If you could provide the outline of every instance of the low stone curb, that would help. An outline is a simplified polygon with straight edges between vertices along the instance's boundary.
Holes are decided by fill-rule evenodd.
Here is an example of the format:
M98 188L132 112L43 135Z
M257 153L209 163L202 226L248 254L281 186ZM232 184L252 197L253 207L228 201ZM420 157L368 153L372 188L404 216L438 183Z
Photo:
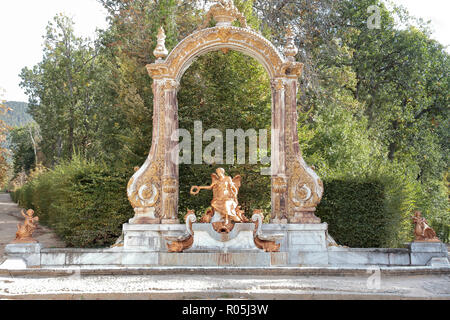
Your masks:
M369 266L362 268L328 267L282 267L264 268L222 267L218 268L212 267L207 267L161 268L157 267L109 268L79 268L75 267L62 269L58 268L54 268L13 270L0 269L0 276L4 275L13 276L52 277L59 277L70 276L76 273L85 276L112 275L200 275L204 274L213 275L238 275L261 276L361 276L379 270L381 275L390 276L432 275L450 275L450 267L386 267Z

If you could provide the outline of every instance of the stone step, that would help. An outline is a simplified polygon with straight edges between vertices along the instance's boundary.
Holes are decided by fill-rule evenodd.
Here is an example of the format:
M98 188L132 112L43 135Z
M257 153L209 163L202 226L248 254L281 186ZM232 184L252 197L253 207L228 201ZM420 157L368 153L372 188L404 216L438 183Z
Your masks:
M373 266L359 267L343 266L337 267L142 267L95 266L82 267L70 265L72 266L60 267L32 268L17 270L12 270L0 269L0 276L20 276L49 277L79 275L87 276L106 275L150 275L154 276L171 275L207 275L211 276L215 275L220 276L230 275L251 276L275 276L279 277L292 276L337 276L341 277L352 276L366 276L371 274L375 270ZM407 267L383 267L377 268L381 275L392 276L438 275L443 275L450 276L450 267L412 266Z

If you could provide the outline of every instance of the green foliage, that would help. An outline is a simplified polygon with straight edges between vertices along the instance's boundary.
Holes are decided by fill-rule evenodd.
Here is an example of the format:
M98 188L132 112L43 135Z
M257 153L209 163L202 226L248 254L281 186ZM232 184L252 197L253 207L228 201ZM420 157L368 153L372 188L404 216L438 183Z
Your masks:
M51 227L62 240L70 247L105 247L113 244L120 235L122 226L127 220L133 216L133 212L126 195L126 184L132 172L110 169L105 166L81 160L75 156L74 161L60 164L53 170L43 173L12 194L14 200L18 202L22 207L34 209L41 223Z
M258 62L251 58L240 53L231 51L226 54L214 52L207 54L197 59L182 78L181 87L178 97L179 105L179 127L188 130L194 138L194 121L201 121L204 131L213 128L219 130L223 137L223 155L225 159L226 129L241 129L245 131L249 129L266 129L270 132L271 114L271 100L269 82L266 72ZM205 191L194 197L189 194L191 185L206 185L211 183L211 175L217 167L223 167L229 175L242 175L243 183L239 195L240 205L249 214L254 209L260 208L270 213L270 177L260 175L260 165L248 165L249 153L249 142L246 138L246 164L227 165L222 163L213 163L209 165L186 164L180 165L180 214L184 215L187 209L205 210L210 205L211 193ZM203 150L212 142L203 142ZM194 160L193 147L190 158ZM270 140L267 145L270 149Z
M35 151L32 136L34 131L32 128L31 124L24 127L17 127L11 130L9 135L10 147L12 155L14 174L17 174L23 171L28 172L35 167L36 161Z
M388 229L393 218L385 208L385 200L386 196L383 184L379 181L374 180L362 182L358 179L352 179L350 180L333 180L324 182L324 187L326 192L317 210L317 216L321 218L323 222L327 222L329 226L329 233L336 240L338 244L354 247L382 247L386 244L386 240L389 236Z
M73 29L73 21L69 18L62 15L58 15L48 24L44 38L44 53L42 61L32 68L24 68L20 76L22 80L21 85L29 96L29 111L40 128L42 136L41 148L46 157L46 165L51 166L63 159L70 159L75 151L81 153L87 158L94 158L97 152L95 138L97 132L100 126L99 119L103 119L104 107L109 106L104 94L110 91L103 89L104 74L102 68L102 62L104 57L99 55L99 47L87 40L76 36Z

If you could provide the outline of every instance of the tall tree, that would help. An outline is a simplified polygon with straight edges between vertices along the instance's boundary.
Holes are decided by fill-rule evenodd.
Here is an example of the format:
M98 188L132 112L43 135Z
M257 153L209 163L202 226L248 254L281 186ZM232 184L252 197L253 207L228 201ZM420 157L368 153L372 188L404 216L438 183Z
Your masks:
M98 50L89 41L75 36L73 26L73 21L67 17L58 15L48 24L44 41L44 53L43 60L31 69L25 67L20 75L22 80L21 85L29 96L29 109L35 121L39 124L42 135L42 147L51 165L60 159L71 159L76 146L78 152L85 153L95 134L95 117L96 109L93 85L100 85L96 78L100 71L97 62Z

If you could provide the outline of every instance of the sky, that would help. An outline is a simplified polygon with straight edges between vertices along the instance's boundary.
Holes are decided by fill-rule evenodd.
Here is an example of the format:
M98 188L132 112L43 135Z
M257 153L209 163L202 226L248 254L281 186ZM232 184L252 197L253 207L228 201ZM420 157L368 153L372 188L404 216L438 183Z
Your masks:
M19 75L21 70L26 66L30 68L42 60L42 43L46 25L57 13L63 13L75 20L75 31L77 35L94 38L96 28L106 28L106 10L95 0L0 0L0 87L4 92L0 92L0 100L15 101L28 101L27 97L19 86L20 80ZM450 45L450 21L447 17L450 11L450 0L393 0L394 3L403 5L408 9L411 15L432 21L432 25L434 32L433 38L445 45Z

